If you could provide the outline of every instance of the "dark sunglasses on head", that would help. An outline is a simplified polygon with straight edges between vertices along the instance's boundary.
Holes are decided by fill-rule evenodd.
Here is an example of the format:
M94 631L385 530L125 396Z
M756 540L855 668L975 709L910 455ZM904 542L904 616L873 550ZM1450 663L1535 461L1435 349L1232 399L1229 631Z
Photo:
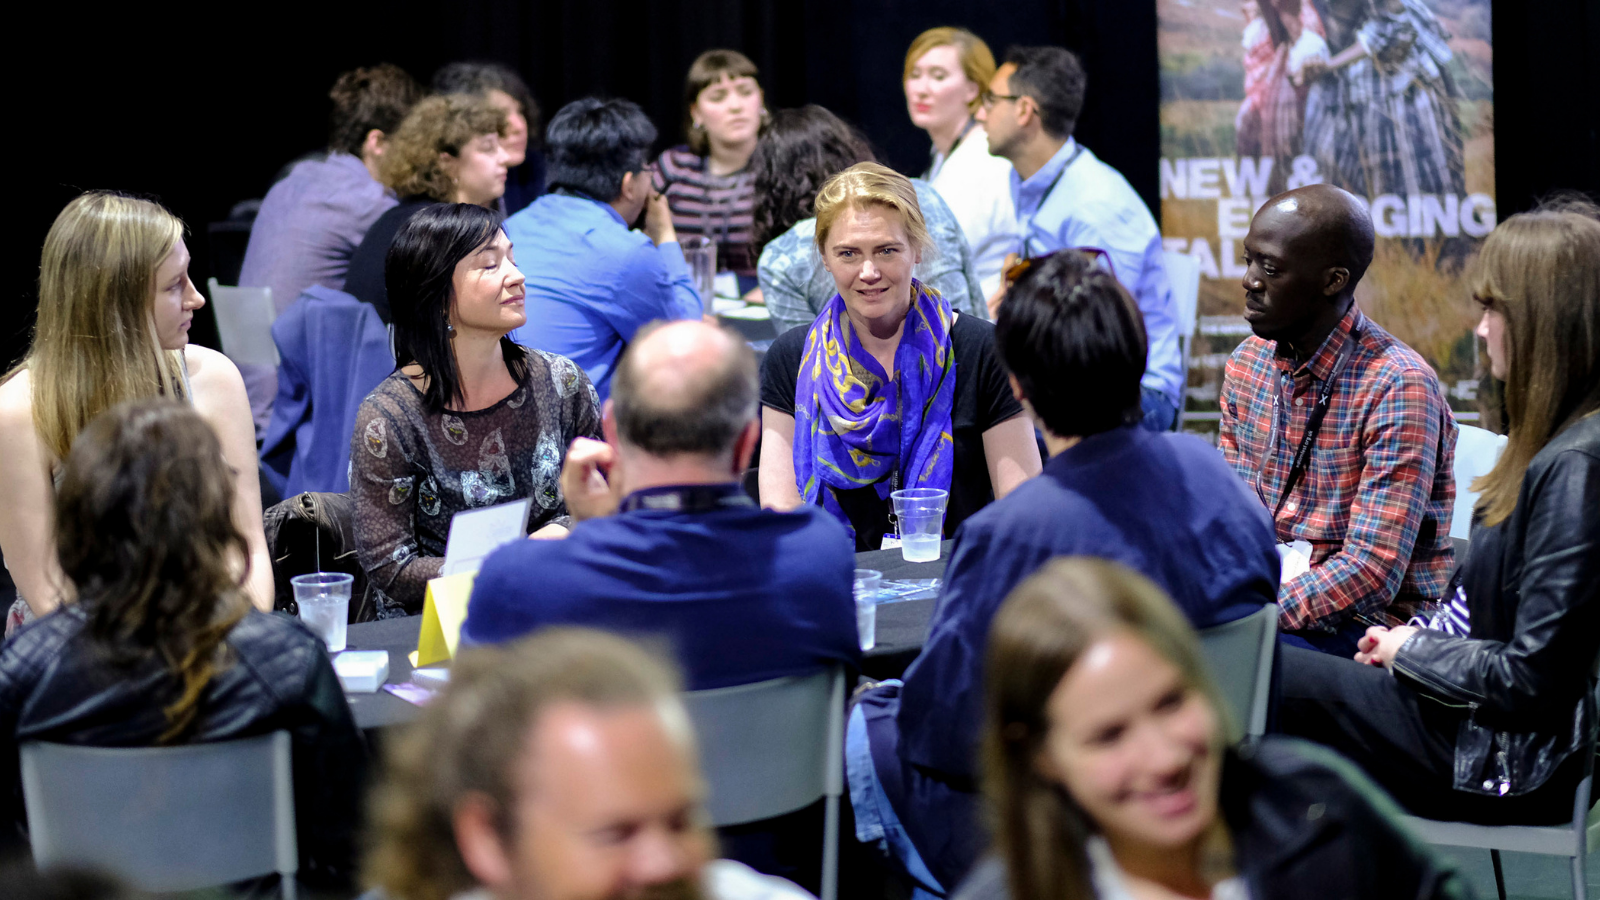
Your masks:
M1003 279L1007 285L1013 284L1023 275L1034 267L1059 253L1079 253L1088 258L1092 267L1102 270L1116 277L1110 255L1102 249L1091 247L1072 247L1053 251L1021 260L1003 270Z

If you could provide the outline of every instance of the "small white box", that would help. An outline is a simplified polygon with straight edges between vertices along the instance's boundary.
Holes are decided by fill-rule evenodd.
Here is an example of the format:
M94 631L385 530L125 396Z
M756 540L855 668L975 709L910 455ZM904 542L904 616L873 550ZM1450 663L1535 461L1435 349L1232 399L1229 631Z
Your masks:
M373 693L380 689L387 679L389 672L388 650L349 650L337 654L333 661L335 670L344 691L348 693Z

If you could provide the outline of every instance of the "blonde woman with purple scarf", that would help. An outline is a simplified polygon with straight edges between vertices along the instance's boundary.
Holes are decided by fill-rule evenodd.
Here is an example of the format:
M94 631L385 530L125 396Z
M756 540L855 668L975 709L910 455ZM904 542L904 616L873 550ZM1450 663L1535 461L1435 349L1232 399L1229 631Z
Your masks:
M860 163L830 178L816 197L816 249L839 290L810 325L793 329L775 340L764 362L760 492L763 506L784 511L810 502L827 508L853 532L857 550L878 549L890 527L889 492L903 488L934 488L950 491L944 535L949 538L967 517L1041 471L1041 456L1015 389L993 350L993 325L975 317L956 315L937 291L912 278L912 270L933 247L910 180L877 163Z

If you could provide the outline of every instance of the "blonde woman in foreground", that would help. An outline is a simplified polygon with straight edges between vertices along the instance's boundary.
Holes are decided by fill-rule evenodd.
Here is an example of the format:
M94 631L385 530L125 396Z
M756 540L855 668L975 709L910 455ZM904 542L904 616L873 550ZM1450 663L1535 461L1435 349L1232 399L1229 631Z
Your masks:
M1327 750L1293 739L1272 737L1234 745L1226 711L1205 669L1197 637L1183 616L1155 584L1120 564L1079 556L1056 560L1014 590L996 616L988 647L988 723L983 744L984 786L991 808L997 859L982 863L955 896L963 900L1130 900L1134 898L1209 898L1213 900L1381 897L1440 898L1470 895L1458 875L1397 825L1395 804L1348 763Z
M273 579L263 528L254 427L243 382L236 366L220 353L188 344L193 313L206 303L187 274L190 260L182 222L155 202L98 190L76 197L59 215L46 238L41 261L38 318L32 345L25 359L0 382L0 549L21 598L7 618L7 632L71 599L56 561L51 514L55 481L75 438L94 417L122 401L163 395L190 404L216 432L233 473L235 517L250 554L237 562L249 597L258 610L272 610Z

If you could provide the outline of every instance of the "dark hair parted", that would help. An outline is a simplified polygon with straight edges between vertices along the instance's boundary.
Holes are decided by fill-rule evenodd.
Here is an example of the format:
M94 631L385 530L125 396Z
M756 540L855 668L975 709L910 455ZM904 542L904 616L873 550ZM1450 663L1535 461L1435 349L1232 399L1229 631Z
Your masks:
M654 456L667 457L679 454L717 455L730 452L737 437L759 413L759 373L754 353L742 336L719 328L727 346L715 366L706 366L697 380L666 386L651 383L651 372L641 371L636 349L654 332L667 325L658 321L641 329L617 365L611 386L613 409L620 439Z
M1237 730L1208 673L1195 632L1183 614L1154 582L1120 563L1087 557L1055 558L1013 590L995 615L985 651L986 720L981 747L983 790L992 818L996 850L1005 864L1012 900L1090 900L1095 896L1084 842L1100 829L1062 786L1042 773L1039 764L1052 726L1047 703L1066 675L1093 645L1118 633L1132 634L1177 669L1185 688L1205 696L1219 724L1212 737L1218 749Z
M524 80L512 69L495 63L459 61L450 63L440 68L433 76L432 87L437 94L471 94L486 98L490 91L498 90L511 97L518 105L528 127L530 143L536 144L540 129L540 110Z
M1107 431L1140 418L1140 381L1146 368L1147 342L1142 318L1133 299L1111 273L1097 267L1086 253L1067 248L1039 261L1020 276L1000 306L995 329L996 348L1005 366L1018 381L1027 400L1047 428L1057 436L1086 436Z
M1070 137L1083 107L1086 85L1086 74L1077 55L1063 48L1051 46L1013 47L1006 52L1005 62L1017 67L1008 79L1011 95L1031 97L1039 110L1043 130L1052 137L1063 139Z
M704 129L694 129L690 110L702 92L724 78L731 80L743 77L759 79L759 71L753 61L739 51L728 49L712 49L701 53L692 63L686 75L683 99L684 115L683 126L689 148L695 154L703 156L710 152L709 140Z
M566 702L602 709L650 707L658 711L668 733L693 748L693 732L679 696L680 682L671 665L622 638L589 629L549 628L509 645L465 648L452 668L450 682L439 699L425 708L419 719L391 740L384 740L384 772L370 795L370 844L361 879L395 900L446 900L479 885L460 856L453 824L458 804L475 795L495 803L503 830L509 835L516 827L517 778L514 769L533 743L533 730L550 707Z
M355 69L340 75L329 92L333 105L330 117L329 148L334 151L360 156L367 134L375 129L391 136L417 101L425 95L422 87L408 74L397 66L384 63L374 66Z
M773 114L749 163L754 177L753 238L758 249L799 222L814 215L815 198L822 185L833 176L858 163L877 161L869 144L855 129L822 106L812 104L796 109L783 109Z
M657 137L656 128L638 105L626 99L601 99L590 97L574 101L561 108L550 121L546 134L548 152L547 181L551 190L563 188L586 195L601 202L609 202L620 195L625 174L643 171L648 164L650 150Z
M55 542L61 567L88 616L90 638L114 665L129 666L157 657L182 685L164 711L168 724L158 743L180 740L195 722L202 693L224 658L222 644L229 631L250 609L241 588L249 560L248 545L232 519L233 477L214 431L192 408L168 399L145 399L120 403L93 420L78 436L65 460L55 498Z
M454 276L457 264L492 241L502 225L497 214L474 204L433 204L418 211L398 231L388 251L385 266L385 282L392 313L397 369L416 363L428 378L423 405L434 413L465 400L450 337L450 313L454 301ZM508 337L501 338L503 358L514 380L520 384L529 376L526 352Z

